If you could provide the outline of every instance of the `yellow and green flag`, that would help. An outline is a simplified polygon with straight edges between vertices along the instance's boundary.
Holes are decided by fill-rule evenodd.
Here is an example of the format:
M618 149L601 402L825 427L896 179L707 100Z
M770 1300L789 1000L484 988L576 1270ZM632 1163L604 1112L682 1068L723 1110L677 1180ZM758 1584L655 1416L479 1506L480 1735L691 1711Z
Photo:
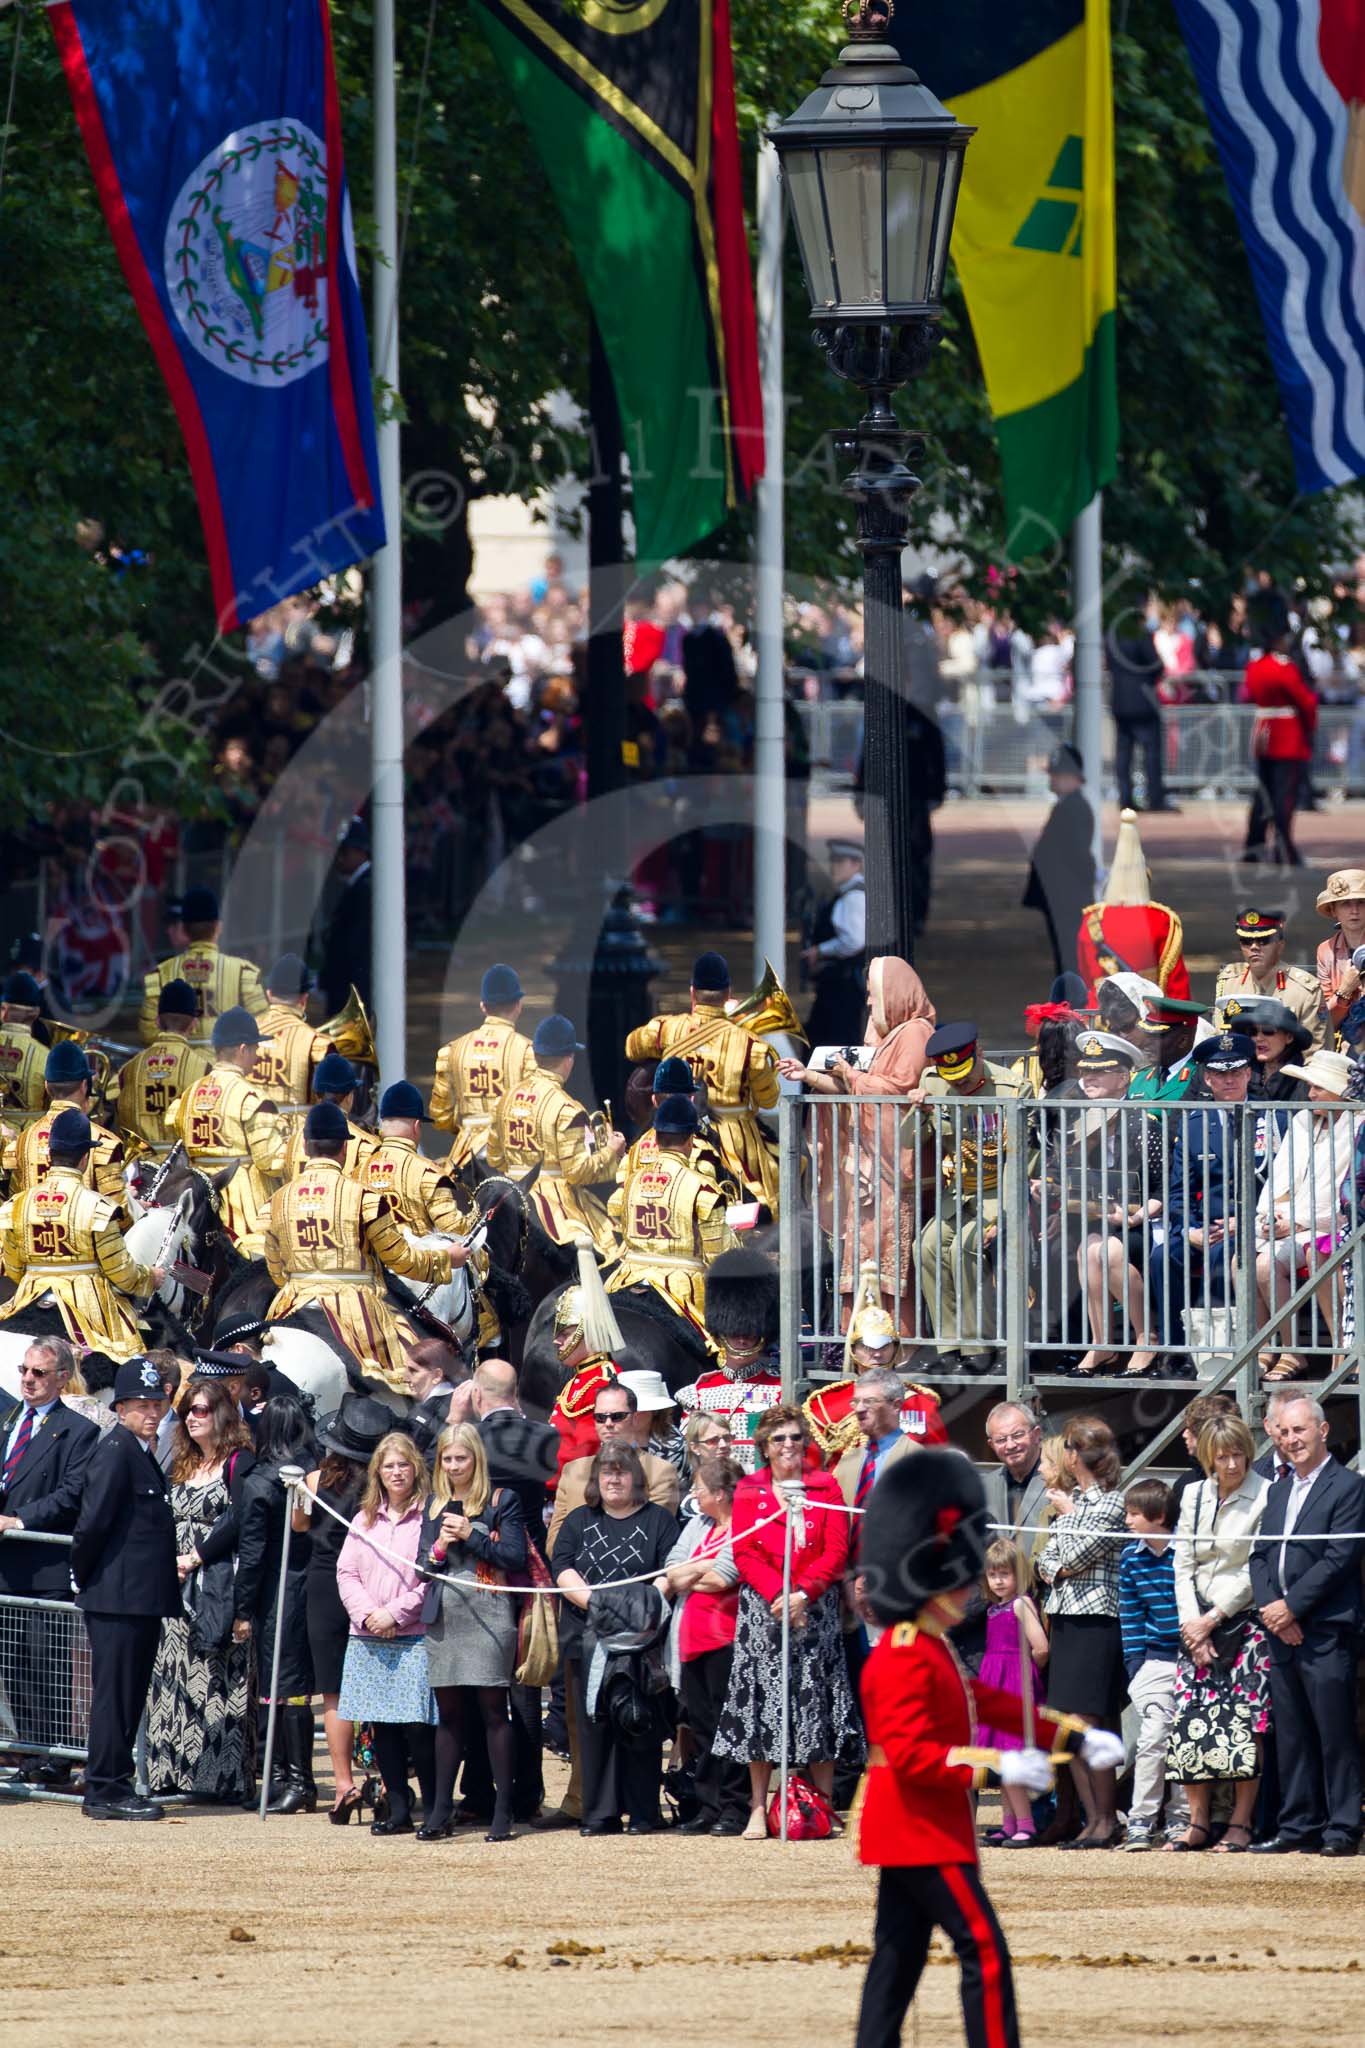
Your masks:
M1005 490L1008 554L1015 560L1053 551L1080 510L1115 475L1118 433L1116 354L1113 110L1108 0L1037 0L1023 9L1004 0L963 0L954 8L908 9L892 21L892 36L904 58L960 120L978 129L967 150L952 243L997 426Z

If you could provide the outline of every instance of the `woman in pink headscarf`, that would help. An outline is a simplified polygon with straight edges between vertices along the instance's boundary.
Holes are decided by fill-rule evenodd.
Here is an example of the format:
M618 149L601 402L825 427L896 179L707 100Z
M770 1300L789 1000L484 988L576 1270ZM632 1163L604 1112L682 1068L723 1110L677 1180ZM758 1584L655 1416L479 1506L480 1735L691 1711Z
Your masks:
M778 1063L783 1078L800 1082L815 1095L873 1098L854 1118L847 1110L812 1119L820 1227L830 1233L835 1227L833 1177L825 1162L837 1131L840 1194L838 1222L842 1239L841 1294L853 1297L861 1264L875 1262L881 1275L884 1306L899 1292L899 1323L904 1334L915 1328L915 1278L913 1247L920 1220L914 1153L900 1143L901 1106L878 1099L901 1097L918 1084L925 1062L925 1047L936 1026L936 1012L915 969L897 956L874 957L868 969L869 1020L864 1043L875 1048L865 1071L837 1059L827 1072L813 1072L793 1058Z

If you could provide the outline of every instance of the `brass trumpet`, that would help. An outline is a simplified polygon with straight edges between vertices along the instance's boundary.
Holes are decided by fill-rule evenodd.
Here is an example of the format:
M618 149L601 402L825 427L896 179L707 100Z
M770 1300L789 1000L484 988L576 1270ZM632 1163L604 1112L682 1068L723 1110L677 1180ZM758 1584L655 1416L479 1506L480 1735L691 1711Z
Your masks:
M357 990L352 986L346 1002L337 1015L316 1027L320 1034L332 1040L335 1050L343 1056L358 1064L377 1066L378 1060L372 1023Z

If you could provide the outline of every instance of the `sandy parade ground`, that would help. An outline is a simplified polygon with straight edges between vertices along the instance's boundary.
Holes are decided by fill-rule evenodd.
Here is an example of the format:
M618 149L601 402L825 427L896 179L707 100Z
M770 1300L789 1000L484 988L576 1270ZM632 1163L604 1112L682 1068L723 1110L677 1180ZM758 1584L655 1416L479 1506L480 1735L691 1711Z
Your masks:
M574 1829L522 1833L513 1844L489 1847L476 1829L434 1846L329 1827L323 1815L271 1820L201 1808L153 1826L90 1824L70 1806L0 1804L0 1965L5 1981L4 2048L305 2043L431 2048L490 2039L573 2048L623 2041L727 2047L742 2040L850 2043L871 1927L874 1874L856 1866L847 1843L763 1845L680 1837L583 1841ZM1014 1952L1026 2042L1117 2048L1164 2038L1196 2048L1309 2040L1318 2048L1355 2048L1365 2037L1365 1863L1299 1858L1091 1854L986 1851L985 1873ZM904 2040L953 2048L961 2041L956 1964L939 1942Z

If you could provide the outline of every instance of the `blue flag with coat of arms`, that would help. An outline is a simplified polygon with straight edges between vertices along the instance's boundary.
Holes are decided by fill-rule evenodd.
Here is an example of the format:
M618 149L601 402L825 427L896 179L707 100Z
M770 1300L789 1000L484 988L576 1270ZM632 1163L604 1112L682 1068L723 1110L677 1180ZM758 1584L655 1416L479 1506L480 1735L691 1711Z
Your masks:
M96 188L128 284L177 414L198 499L220 631L374 552L384 542L365 326L357 276L327 0L55 0L48 10Z

